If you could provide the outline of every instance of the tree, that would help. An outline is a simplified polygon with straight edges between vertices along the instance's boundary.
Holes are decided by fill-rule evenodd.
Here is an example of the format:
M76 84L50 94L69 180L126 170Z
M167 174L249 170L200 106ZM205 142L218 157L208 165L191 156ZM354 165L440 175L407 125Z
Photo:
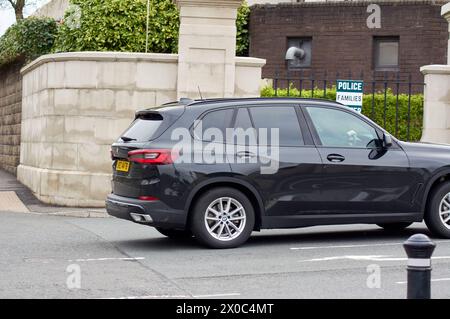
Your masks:
M36 0L0 0L0 8L7 8L11 7L14 9L16 20L17 21L24 19L24 15L23 13L26 6L34 5L36 4Z

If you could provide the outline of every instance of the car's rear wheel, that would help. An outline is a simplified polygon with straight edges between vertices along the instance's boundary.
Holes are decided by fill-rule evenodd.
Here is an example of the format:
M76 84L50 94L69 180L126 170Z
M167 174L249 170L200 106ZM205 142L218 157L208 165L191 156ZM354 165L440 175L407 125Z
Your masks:
M388 231L397 231L402 230L408 227L413 223L409 222L398 222L396 223L385 223L377 224L378 226L383 228Z
M187 230L166 229L160 228L156 228L157 231L163 235L169 238L174 239L181 239L190 238L193 236L191 231Z
M434 235L445 238L450 238L450 182L446 182L441 184L434 188L429 199L427 206L427 210L425 214L425 221L427 226Z
M199 198L196 202L191 213L191 230L197 240L201 243L212 248L234 248L246 242L252 233L255 221L255 215L253 207L248 198L241 192L235 189L226 187L220 187L208 191Z

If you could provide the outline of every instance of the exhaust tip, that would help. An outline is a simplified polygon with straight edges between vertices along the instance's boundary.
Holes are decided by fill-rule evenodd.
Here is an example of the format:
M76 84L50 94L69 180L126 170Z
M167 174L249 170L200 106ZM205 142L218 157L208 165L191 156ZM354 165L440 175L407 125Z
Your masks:
M151 223L153 221L150 215L134 213L130 213L131 218L136 222L139 223Z

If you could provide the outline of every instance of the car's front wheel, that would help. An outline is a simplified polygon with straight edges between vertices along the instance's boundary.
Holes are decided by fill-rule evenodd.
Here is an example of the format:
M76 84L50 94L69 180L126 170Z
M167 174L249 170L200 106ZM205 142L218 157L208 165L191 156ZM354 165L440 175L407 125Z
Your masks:
M427 206L427 210L425 214L425 221L427 226L434 235L445 238L450 238L450 182L446 182L441 184L434 188L429 199Z
M209 190L198 199L194 206L191 217L191 229L196 239L201 243L212 248L233 248L245 243L252 233L255 222L255 215L253 207L248 198L241 192L235 189L226 187L222 187Z

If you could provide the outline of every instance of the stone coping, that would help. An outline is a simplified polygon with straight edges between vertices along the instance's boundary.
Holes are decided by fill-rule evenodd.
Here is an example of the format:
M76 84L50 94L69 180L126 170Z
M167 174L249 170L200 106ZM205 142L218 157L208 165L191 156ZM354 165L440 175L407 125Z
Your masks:
M427 66L422 66L420 69L421 73L425 75L428 74L450 74L450 65L425 65Z
M178 54L154 53L141 53L119 52L108 52L87 51L83 52L71 52L51 54L41 56L21 69L22 76L23 75L33 70L43 64L50 62L79 61L117 62L151 62L174 63L178 63Z
M236 57L235 60L236 66L246 67L244 66L251 67L263 67L266 63L266 59L247 57Z
M446 4L442 6L441 11L441 15L444 16L445 16L450 14L450 3L446 3Z
M222 8L238 8L243 0L174 0L173 2L179 7L177 8L184 7L210 7L217 8L215 7Z
M80 61L116 62L149 62L172 63L178 63L178 54L152 53L141 53L119 52L106 52L86 51L84 52L72 52L43 55L25 66L21 70L21 74L23 75L46 63L51 62ZM264 59L248 57L235 57L236 66L262 67L266 64L266 60Z

